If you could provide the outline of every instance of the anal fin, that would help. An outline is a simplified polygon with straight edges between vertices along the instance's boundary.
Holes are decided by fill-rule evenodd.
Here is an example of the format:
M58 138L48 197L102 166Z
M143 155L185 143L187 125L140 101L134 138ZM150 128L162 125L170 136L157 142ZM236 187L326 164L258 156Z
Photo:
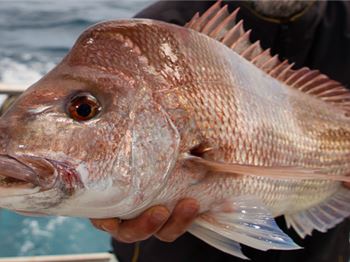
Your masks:
M235 241L225 237L216 232L213 231L203 226L198 223L194 223L190 228L188 231L195 236L200 239L212 246L224 252L243 259L250 259L244 255L241 250L240 244Z
M313 230L315 229L319 231L324 232L333 227L342 221L346 218L350 216L350 189L343 188L336 193L327 200L318 205L307 210L292 214L285 215L286 222L288 227L293 227L299 236L303 238L308 235L311 235Z

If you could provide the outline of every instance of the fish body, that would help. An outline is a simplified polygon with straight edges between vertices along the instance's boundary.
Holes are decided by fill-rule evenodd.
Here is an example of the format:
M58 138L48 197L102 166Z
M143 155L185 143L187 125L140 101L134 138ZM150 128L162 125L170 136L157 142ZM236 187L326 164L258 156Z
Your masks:
M91 27L81 35L72 49L59 65L25 92L0 119L0 163L2 176L0 206L24 213L77 216L96 218L115 217L126 219L134 217L153 204L166 204L170 210L179 199L191 196L199 201L202 214L191 228L190 232L212 245L233 255L244 257L237 242L261 249L294 249L299 247L274 223L273 217L285 214L287 222L303 237L315 229L325 231L341 221L350 214L350 194L340 183L345 180L349 170L350 136L350 123L346 101L350 96L341 85L314 71L306 70L294 71L290 66L271 57L256 44L249 44L241 23L233 23L235 14L229 14L217 4L200 17L196 16L185 28L153 20L126 20L106 22Z
M189 83L184 83L183 88L177 88L163 92L163 100L170 96L169 100L174 101L175 96L179 102L175 110L184 109L189 118L194 122L194 131L196 135L189 144L193 146L203 145L211 149L201 154L203 158L218 162L267 167L280 166L326 169L332 175L347 175L349 168L350 119L339 110L321 100L289 87L263 72L254 65L224 46L217 46L217 41L192 32L190 44L192 53L187 50L183 50L186 56ZM213 176L207 177L212 181L209 188L214 190L213 182L217 180L223 194L258 194L270 208L276 216L290 212L299 211L310 207L322 201L341 188L339 182L319 180L292 181L288 179L277 180L270 177L244 176L239 178L213 172ZM169 108L168 104L162 102L163 108ZM181 138L189 135L180 133ZM209 195L218 195L216 192ZM180 46L186 46L183 42Z

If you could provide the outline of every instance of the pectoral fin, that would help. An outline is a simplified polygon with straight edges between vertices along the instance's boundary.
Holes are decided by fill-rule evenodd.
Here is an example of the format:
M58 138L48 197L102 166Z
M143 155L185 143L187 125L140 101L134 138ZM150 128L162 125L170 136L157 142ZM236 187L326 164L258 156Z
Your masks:
M197 237L223 251L246 259L240 250L238 242L260 250L277 249L284 250L299 249L300 247L294 243L294 241L280 229L267 209L262 202L253 197L247 197L243 196L225 200L214 208L197 219L194 226L189 231Z
M240 175L248 175L269 177L279 179L290 179L294 180L315 179L328 180L337 181L350 182L350 176L330 175L328 174L327 170L312 168L281 166L276 166L266 167L262 166L246 165L231 163L226 163L215 161L209 160L195 156L189 155L185 158L192 161L205 166L210 170L218 172L229 173Z

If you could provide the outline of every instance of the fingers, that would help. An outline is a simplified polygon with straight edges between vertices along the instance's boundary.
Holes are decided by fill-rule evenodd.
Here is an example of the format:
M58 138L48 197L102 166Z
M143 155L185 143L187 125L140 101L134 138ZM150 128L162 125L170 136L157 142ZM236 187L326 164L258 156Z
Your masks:
M344 185L348 188L350 189L350 182L345 182Z
M169 211L164 207L160 206L156 206L149 209L136 218L118 223L118 219L93 219L91 220L94 226L110 233L113 237L119 241L127 243L131 243L143 240L149 238L153 234L159 230L169 217L170 215Z
M162 241L171 242L173 241L183 234L193 222L197 216L199 211L199 205L195 199L184 199L177 204L170 217L170 213L164 206L155 206L147 210L137 217L133 219L121 222L117 219L113 218L103 219L91 219L92 224L97 228L106 231L119 241L126 243L131 243L147 239L151 236L154 235Z
M165 207L160 206L156 206L151 208L142 214L138 217L134 219L123 222L117 234L113 236L120 240L120 241L128 243L143 240L149 238L153 234L160 229L160 228L166 221L169 217L170 213Z
M91 223L98 229L109 232L112 231L116 231L120 228L119 227L120 220L113 218L109 218L107 219L90 219Z
M155 235L159 239L167 242L171 242L175 240L184 233L197 217L199 210L199 206L196 200L192 199L184 199L177 204L170 218L164 225Z

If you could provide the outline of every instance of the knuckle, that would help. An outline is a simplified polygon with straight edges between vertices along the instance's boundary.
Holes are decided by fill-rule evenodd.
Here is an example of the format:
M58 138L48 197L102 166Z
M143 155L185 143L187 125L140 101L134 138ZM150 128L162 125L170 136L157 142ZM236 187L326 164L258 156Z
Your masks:
M127 229L126 231L130 233L128 233L130 236L132 231L133 233L132 235L136 238L144 238L145 236L149 236L155 233L159 227L159 225L146 220L142 223L139 223Z
M149 225L149 227L154 229L155 230L160 226L166 222L169 217L170 214L168 210L164 209L156 209L151 211L149 215L147 221Z
M178 212L181 213L181 216L179 215L178 219L185 221L190 221L198 216L199 206L195 203L187 203L187 204L182 206L181 211Z

